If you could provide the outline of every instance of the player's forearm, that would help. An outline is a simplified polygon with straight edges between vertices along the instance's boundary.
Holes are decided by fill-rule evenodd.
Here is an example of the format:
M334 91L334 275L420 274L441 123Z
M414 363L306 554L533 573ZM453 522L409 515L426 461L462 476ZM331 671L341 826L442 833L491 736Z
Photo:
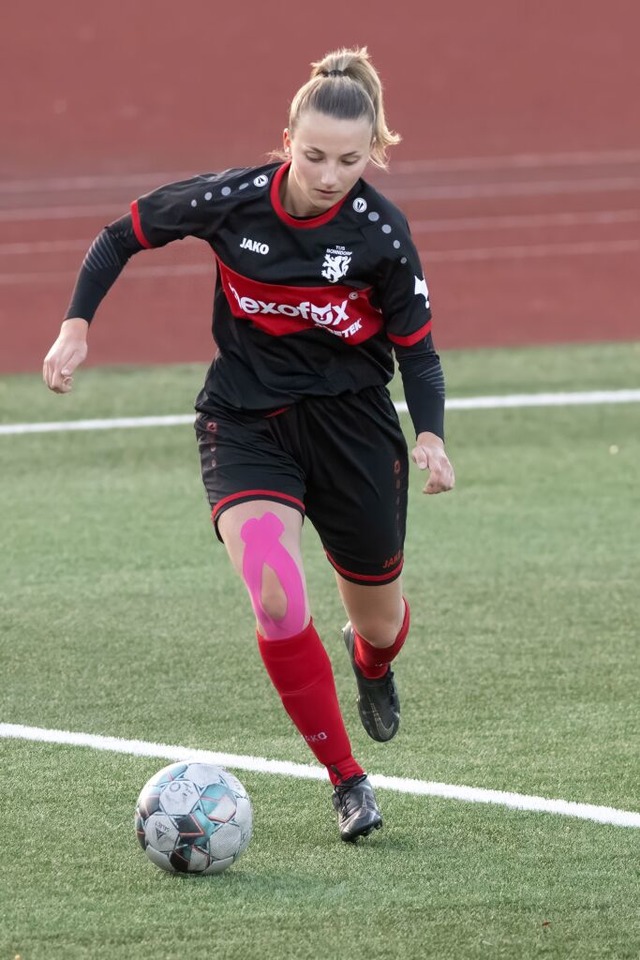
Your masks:
M143 248L134 234L129 215L105 228L94 240L82 263L65 317L67 319L80 317L90 323L98 307L132 255Z
M432 434L442 440L444 435L445 383L440 361L429 336L421 345L410 348L395 348L408 409L417 437L423 434Z

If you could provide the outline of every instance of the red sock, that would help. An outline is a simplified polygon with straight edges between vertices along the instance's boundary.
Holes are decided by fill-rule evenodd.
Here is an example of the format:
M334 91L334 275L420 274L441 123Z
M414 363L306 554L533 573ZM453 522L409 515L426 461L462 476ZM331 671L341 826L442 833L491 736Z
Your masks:
M286 711L318 760L327 767L331 781L335 784L363 771L352 756L350 743L341 714L330 660L311 619L306 628L300 633L289 638L277 640L267 639L257 633L259 651L271 680L279 694Z
M410 608L405 598L405 613L401 628L393 644L384 648L374 647L355 631L355 659L357 665L367 679L375 679L383 677L387 671L389 663L395 659L405 642L410 627Z

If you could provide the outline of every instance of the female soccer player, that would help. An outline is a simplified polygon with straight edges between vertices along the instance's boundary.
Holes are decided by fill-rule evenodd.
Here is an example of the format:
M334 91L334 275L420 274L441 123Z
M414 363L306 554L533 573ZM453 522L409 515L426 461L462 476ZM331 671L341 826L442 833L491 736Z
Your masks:
M383 824L370 781L354 757L342 718L329 658L311 618L301 552L301 531L305 514L316 528L332 567L349 622L342 632L357 682L359 713L367 734L378 742L392 739L399 728L400 705L391 664L401 650L409 629L409 610L401 585L407 504L408 452L386 385L393 376L395 352L417 440L410 457L429 477L423 492L433 494L451 489L455 478L443 444L444 380L432 340L428 287L403 214L361 178L369 161L384 168L387 148L400 140L387 127L379 78L365 48L332 52L313 66L311 78L294 96L279 161L255 168L233 169L165 185L133 202L131 212L107 226L94 241L84 259L61 332L44 361L44 381L55 393L69 392L76 367L87 357L87 331L97 307L133 253L194 235L210 244L217 262L213 334L218 350L196 402L196 428L204 482L216 531L248 592L256 618L259 652L288 715L330 777L341 839L352 842Z

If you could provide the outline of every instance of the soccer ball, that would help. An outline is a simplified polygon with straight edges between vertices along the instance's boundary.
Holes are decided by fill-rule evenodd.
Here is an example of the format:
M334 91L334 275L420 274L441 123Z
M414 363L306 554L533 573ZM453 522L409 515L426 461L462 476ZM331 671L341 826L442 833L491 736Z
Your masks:
M139 795L135 812L135 826L138 839L149 859L161 869L174 873L211 874L220 873L237 860L249 843L252 832L252 807L245 788L235 776L221 767L206 763L185 761L171 764L158 771L145 785Z

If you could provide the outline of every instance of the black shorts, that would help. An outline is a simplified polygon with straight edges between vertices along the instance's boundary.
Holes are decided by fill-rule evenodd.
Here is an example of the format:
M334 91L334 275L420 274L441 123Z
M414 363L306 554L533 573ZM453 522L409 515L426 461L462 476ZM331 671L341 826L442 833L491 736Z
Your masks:
M277 413L252 419L243 415L214 418L205 413L198 413L195 424L200 453L202 474L215 525L223 510L243 501L265 499L289 505L306 515L317 531L331 564L346 580L366 584L388 583L400 576L406 527L408 468L407 445L393 404L385 387L372 387L355 394L305 399Z

